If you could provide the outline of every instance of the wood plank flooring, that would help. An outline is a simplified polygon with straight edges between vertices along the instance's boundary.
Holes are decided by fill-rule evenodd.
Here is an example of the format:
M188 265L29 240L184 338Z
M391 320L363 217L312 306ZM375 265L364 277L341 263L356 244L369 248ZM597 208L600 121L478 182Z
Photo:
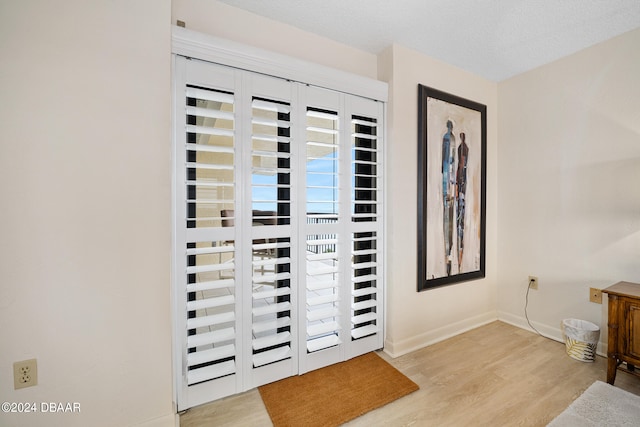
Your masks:
M347 423L346 427L395 426L545 426L596 380L606 381L606 359L598 356L593 364L573 360L566 355L564 344L547 339L528 331L497 321L439 343L394 359L381 352L379 354L420 386L420 390ZM180 427L223 426L272 426L258 391L254 389L250 391L189 410L180 417ZM640 396L640 379L618 371L615 385Z

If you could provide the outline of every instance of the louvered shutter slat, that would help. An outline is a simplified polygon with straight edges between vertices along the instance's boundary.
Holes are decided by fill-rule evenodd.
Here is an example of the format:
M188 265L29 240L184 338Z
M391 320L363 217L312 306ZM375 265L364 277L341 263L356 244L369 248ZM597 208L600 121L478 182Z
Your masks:
M233 360L229 360L202 368L188 371L187 380L188 385L197 384L206 381L226 376L236 372L235 362Z

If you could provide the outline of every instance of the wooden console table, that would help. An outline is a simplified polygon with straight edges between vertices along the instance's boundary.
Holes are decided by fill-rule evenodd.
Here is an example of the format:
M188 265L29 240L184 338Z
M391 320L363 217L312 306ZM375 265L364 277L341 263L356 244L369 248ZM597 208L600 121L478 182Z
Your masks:
M640 284L625 282L620 282L601 291L608 294L608 352L607 382L613 386L617 370L622 370L640 377Z

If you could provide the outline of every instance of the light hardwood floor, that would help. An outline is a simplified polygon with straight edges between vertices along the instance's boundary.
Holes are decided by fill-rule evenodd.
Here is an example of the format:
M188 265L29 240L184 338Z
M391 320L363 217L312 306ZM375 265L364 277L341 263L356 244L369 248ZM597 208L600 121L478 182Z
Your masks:
M346 427L395 426L545 426L596 380L606 381L606 359L598 356L595 362L587 363L573 360L566 355L564 344L547 339L528 331L497 321L393 360L381 351L379 354L420 386L420 390L347 423ZM181 416L181 427L222 426L272 426L270 419L256 389L189 410ZM640 378L618 371L615 385L640 396Z

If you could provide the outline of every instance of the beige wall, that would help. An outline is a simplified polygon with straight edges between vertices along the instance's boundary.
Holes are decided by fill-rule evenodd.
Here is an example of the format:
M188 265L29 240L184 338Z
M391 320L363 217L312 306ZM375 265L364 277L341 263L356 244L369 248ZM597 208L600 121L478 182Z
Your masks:
M84 426L175 425L172 404L170 285L170 1L76 1L20 0L0 4L0 52L3 59L0 74L0 192L2 196L0 262L0 402L80 402L80 414L0 414L0 426ZM35 387L13 390L12 362L37 357L39 384Z
M560 338L560 321L572 317L591 321L606 329L605 307L588 302L589 287L603 288L622 280L640 282L640 86L637 81L640 74L640 29L552 63L499 84L499 141L498 160L500 167L498 216L500 221L498 238L499 280L498 305L501 317L516 324L526 325L523 313L528 274L539 276L539 290L530 292L528 316L541 331Z
M286 55L371 78L376 78L376 56L293 27L235 8L214 0L172 0L172 25L178 20L186 22L186 28Z
M481 78L398 45L394 45L383 52L379 59L379 71L381 78L390 82L390 101L388 107L387 186L387 330L385 350L393 355L399 355L496 319L496 252L497 114L497 85ZM487 105L487 201L486 278L448 286L417 293L417 261L416 256L417 234L417 174L418 84L429 86Z

